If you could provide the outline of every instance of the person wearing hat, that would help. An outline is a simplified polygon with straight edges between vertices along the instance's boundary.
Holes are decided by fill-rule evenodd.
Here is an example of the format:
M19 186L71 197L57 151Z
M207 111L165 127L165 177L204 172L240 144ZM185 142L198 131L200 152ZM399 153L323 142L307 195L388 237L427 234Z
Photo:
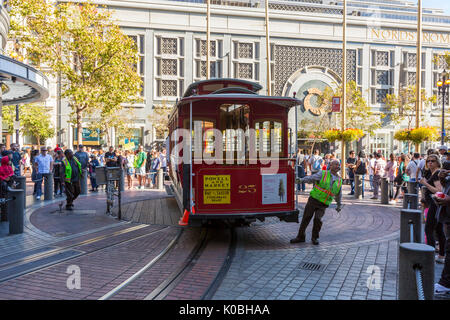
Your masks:
M33 159L33 165L36 171L36 175L34 180L36 187L36 200L40 200L42 193L42 188L43 174L47 174L53 172L53 164L54 162L52 156L46 153L49 152L45 146L41 148L41 153Z
M81 164L78 160L73 154L72 150L68 149L64 152L65 157L62 162L62 176L64 177L66 198L66 210L73 210L73 201L78 197L81 192L81 184L80 184L82 169Z
M296 183L314 183L314 185L307 203L305 207L303 216L298 233L297 237L289 241L293 244L305 242L305 231L312 218L314 217L313 224L312 235L311 240L314 245L319 245L319 235L322 225L322 219L326 210L335 198L337 204L336 211L340 212L342 208L341 200L342 198L342 179L339 175L340 167L340 160L334 160L330 163L329 170L320 171L304 178L297 179Z

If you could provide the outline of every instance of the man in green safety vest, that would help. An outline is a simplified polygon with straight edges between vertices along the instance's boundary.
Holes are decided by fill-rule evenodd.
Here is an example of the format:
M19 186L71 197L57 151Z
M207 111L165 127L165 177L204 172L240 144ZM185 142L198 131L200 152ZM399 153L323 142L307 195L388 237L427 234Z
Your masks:
M322 219L326 210L335 197L337 204L336 212L341 212L342 186L342 179L339 175L340 167L340 163L337 159L330 163L329 170L323 170L305 178L297 179L297 183L314 183L314 185L307 203L305 209L297 237L289 241L292 243L298 243L305 242L305 232L308 225L313 217L314 216L312 235L312 242L315 246L319 244L319 235L322 225Z
M80 183L81 177L81 165L77 158L73 154L73 150L67 149L64 153L65 157L62 161L61 174L64 178L65 186L66 198L66 210L73 210L73 202L79 195L81 191L81 187Z

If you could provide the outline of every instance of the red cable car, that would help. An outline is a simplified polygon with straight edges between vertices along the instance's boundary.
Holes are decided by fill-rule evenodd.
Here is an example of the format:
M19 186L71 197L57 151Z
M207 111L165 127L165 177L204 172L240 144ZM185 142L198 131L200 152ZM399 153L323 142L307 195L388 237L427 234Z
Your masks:
M298 222L298 212L295 194L295 174L291 161L288 157L288 113L290 108L301 104L298 99L287 97L263 96L256 94L262 88L259 84L237 79L212 79L191 84L182 98L177 103L169 119L169 170L175 195L182 211L189 211L189 225L197 226L219 219L234 224L248 224L258 219L263 222L266 217L275 216L285 222Z

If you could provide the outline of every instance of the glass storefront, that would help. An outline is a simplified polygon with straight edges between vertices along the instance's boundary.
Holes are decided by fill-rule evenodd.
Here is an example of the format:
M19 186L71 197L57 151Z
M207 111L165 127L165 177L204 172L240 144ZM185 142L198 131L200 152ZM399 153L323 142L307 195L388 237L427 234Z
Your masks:
M129 136L125 137L121 136L116 136L116 146L123 149L124 150L133 150L138 149L139 145L143 145L143 129L142 127L140 128L134 128L129 132Z
M393 150L393 140L392 133L390 132L380 132L376 133L370 137L370 145L369 149L370 153L379 152L386 158L388 158L390 154Z

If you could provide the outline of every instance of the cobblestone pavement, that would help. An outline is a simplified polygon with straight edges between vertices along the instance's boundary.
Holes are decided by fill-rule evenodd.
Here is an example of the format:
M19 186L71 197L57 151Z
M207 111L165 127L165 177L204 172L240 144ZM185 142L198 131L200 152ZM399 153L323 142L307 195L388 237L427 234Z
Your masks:
M297 300L392 300L396 299L398 281L397 264L400 212L399 206L383 206L370 200L356 200L344 195L344 208L340 215L330 207L325 215L319 246L312 245L310 241L312 222L307 230L307 243L291 245L288 241L296 236L300 224L279 222L275 217L254 223L250 227L236 228L237 243L234 257L229 268L212 299L217 300L262 300L266 299ZM75 212L59 212L59 203L63 200L31 202L26 211L25 232L20 235L7 235L7 223L0 223L0 299L97 299L116 287L157 256L174 238L180 230L179 226L148 225L119 221L113 217L105 215L105 193L98 193L80 197L75 203ZM193 263L183 271L182 275L161 298L173 300L186 299L201 299L212 283L226 260L230 235L226 229L211 229L207 244ZM117 300L134 299L144 299L157 290L165 280L179 270L197 244L200 232L198 228L185 228L175 246L160 261L112 298ZM23 266L19 259L62 247L61 257L51 256L49 265L23 275L16 274ZM124 203L166 197L165 192L132 190L125 192ZM68 267L75 265L80 268L82 277L81 290L71 290L67 288ZM379 274L380 288L376 288L377 281L369 282L376 287L369 289L367 283L372 274ZM436 265L436 279L441 274L442 266ZM306 201L307 193L298 198L303 205ZM4 280L12 274L12 279Z
M287 300L291 299L296 300L397 300L398 275L397 270L400 207L378 205L369 200L355 200L345 195L342 203L347 204L340 215L331 207L324 216L319 246L312 245L310 241L312 220L308 228L306 243L291 245L288 241L297 235L299 224L279 223L272 218L262 223L258 223L248 229L238 229L238 243L235 257L229 271L212 299L222 300L259 300L264 299ZM380 274L379 288L371 275ZM440 276L443 266L436 266L436 279ZM306 203L306 194L301 197L301 203ZM367 283L371 284L370 290Z

